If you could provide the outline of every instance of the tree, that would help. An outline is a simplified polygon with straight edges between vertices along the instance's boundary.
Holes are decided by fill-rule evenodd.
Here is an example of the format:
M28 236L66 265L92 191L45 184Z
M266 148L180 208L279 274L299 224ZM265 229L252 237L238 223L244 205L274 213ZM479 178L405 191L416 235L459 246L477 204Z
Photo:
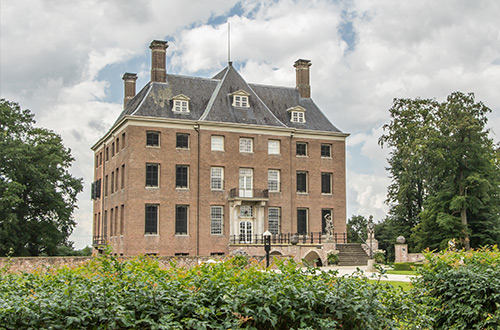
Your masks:
M347 225L347 241L350 243L365 243L362 241L367 239L367 228L368 220L364 216L360 215L354 215L348 220Z
M407 232L410 227L413 232L409 244L413 243L418 251L427 247L434 249L446 248L449 239L459 238L466 249L482 245L499 243L500 239L499 201L500 195L500 168L498 158L498 152L489 136L486 114L492 111L481 102L475 102L474 95L455 92L448 96L447 101L440 103L434 100L420 100L396 99L390 109L391 123L383 127L388 132L380 138L379 143L393 148L388 169L391 174L392 181L388 191L388 201L391 205L391 217L402 224L402 229Z
M58 246L71 245L68 238L76 224L72 216L74 210L76 206L77 194L83 190L82 179L74 178L68 171L74 159L71 155L70 150L65 148L59 135L47 129L35 127L34 115L28 110L21 110L20 106L16 103L0 99L0 255L12 254L16 256L21 255L29 255L36 256L41 254L52 255L57 254Z

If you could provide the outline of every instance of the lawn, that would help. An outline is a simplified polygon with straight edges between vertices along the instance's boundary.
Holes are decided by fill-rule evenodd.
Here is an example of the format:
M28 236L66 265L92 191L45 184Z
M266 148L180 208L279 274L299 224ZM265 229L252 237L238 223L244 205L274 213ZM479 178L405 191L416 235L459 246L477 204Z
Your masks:
M388 270L387 269L386 274L405 275L417 275L415 271L407 270Z

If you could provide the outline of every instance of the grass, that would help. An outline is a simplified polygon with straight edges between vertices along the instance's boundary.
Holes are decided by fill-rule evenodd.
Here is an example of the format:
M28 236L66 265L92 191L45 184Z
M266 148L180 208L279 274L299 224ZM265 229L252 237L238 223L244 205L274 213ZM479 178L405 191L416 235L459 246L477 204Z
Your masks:
M415 271L405 270L388 270L387 269L386 274L406 275L417 275Z
M395 288L401 287L404 291L409 291L412 287L410 282L397 281L381 280L380 283L385 283L390 284ZM375 282L377 280L370 280L371 282Z

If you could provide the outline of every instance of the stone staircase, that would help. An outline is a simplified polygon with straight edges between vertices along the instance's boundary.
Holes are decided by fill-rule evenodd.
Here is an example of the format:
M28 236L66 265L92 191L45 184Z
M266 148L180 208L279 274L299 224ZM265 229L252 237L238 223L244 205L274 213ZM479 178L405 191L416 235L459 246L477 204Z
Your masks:
M337 244L336 247L339 252L339 261L338 266L366 266L368 262L368 256L361 246L361 244L353 243L347 243L345 244Z

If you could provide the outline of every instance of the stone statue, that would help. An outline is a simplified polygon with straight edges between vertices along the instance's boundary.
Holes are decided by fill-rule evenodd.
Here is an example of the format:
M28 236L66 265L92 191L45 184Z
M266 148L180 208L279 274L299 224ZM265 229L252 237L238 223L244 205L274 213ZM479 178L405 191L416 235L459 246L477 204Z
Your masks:
M332 214L327 214L324 216L325 222L325 229L327 237L327 239L329 239L333 238L334 232L334 228L333 221L331 215Z

